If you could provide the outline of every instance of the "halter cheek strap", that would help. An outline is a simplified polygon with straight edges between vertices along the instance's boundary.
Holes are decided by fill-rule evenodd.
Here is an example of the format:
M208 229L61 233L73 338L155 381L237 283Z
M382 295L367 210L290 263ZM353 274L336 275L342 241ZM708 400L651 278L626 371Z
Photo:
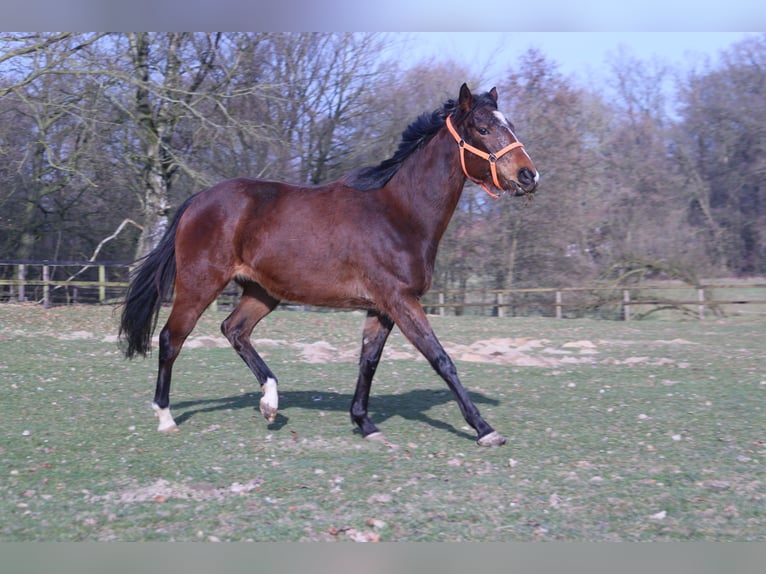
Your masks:
M483 182L474 178L467 173L465 162L465 152L466 150L486 160L490 163L493 184L498 189L502 189L498 179L496 165L497 160L505 154L514 149L524 147L522 143L518 141L512 143L495 153L487 153L465 142L465 140L459 136L451 121L451 116L446 117L446 125L449 131L457 143L460 150L460 155L461 165L464 173L467 178L476 184L482 187L487 194L496 199L500 196L491 191L487 185Z

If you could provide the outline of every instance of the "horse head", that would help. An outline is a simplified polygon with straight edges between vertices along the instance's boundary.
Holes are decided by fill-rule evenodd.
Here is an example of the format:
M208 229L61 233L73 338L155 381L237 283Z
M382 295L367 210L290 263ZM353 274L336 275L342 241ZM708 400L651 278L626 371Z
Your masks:
M513 125L497 108L498 93L494 86L489 92L475 97L463 83L455 110L447 117L446 125L459 146L462 168L467 178L481 186L493 197L499 196L490 190L491 185L499 191L508 191L516 195L532 194L538 186L539 174L523 145L515 135Z

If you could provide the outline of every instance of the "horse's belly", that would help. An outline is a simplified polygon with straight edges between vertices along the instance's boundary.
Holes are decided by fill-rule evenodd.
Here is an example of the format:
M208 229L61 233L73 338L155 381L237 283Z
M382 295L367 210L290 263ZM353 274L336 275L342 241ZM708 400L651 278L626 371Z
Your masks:
M271 261L262 259L257 266L240 266L238 276L258 283L274 297L282 301L320 306L342 308L368 308L374 306L374 297L370 289L360 278L344 265L331 259L322 261L312 262L303 259L299 262L284 258L279 258Z

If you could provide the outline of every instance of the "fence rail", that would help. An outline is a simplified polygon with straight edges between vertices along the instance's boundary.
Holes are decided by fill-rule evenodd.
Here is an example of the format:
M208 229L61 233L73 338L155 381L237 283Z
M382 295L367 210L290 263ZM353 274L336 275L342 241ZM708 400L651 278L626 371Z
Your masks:
M720 315L731 313L731 306L747 305L750 313L766 315L766 283L751 283L736 284L711 283L697 286L682 284L647 284L628 286L601 285L563 288L529 288L497 290L450 290L436 291L425 298L423 304L433 312L444 316L448 309L458 310L475 307L491 309L493 315L502 317L509 311L515 315L518 310L534 308L538 309L537 314L550 315L559 318L578 316L596 316L629 320L642 317L664 309L672 309L704 319L706 314ZM734 294L728 298L721 296L719 292ZM672 293L679 296L661 296L662 292Z
M129 262L57 261L34 261L0 260L0 301L32 301L42 303L46 308L53 304L94 303L109 303L122 297L128 284Z
M591 316L627 320L639 318L664 309L673 309L704 320L705 316L731 313L733 308L746 307L748 313L766 315L766 282L749 282L723 283L710 280L702 285L693 286L676 283L658 283L629 286L601 285L559 288L435 290L424 297L423 304L430 313L444 315L450 312L457 314L478 313L497 316L538 314L560 318L582 316ZM30 301L42 303L46 308L50 305L84 303L110 304L121 300L127 287L130 262L57 261L34 261L0 260L0 301ZM232 285L215 302L215 306L232 306L238 290Z

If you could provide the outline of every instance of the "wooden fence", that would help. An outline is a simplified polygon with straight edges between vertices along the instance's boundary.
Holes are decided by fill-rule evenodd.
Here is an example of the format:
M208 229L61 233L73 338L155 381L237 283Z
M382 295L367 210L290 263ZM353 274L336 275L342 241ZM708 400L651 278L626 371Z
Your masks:
M99 303L106 304L123 297L127 285L130 263L124 262L56 261L32 261L0 260L0 301L14 301L21 302L30 301L42 303L46 308L53 304Z
M445 315L449 309L459 315L474 307L490 310L490 314L498 317L532 315L551 316L557 318L592 317L627 320L644 317L665 310L672 310L701 319L707 315L720 316L734 313L740 306L747 306L748 313L766 316L766 283L749 283L735 284L713 283L695 286L684 284L656 282L658 283L627 286L601 285L561 288L536 288L497 290L456 290L437 291L426 296L422 302L431 313Z
M656 283L631 286L597 285L584 287L489 290L434 290L423 298L423 305L431 314L480 314L498 316L540 315L561 318L585 316L629 320L669 309L702 319L709 315L730 314L746 307L749 314L766 315L766 282L725 283L710 281L698 286L676 283ZM0 260L0 302L38 302L45 306L84 303L111 304L121 301L127 285L130 264L126 262L54 261L30 261ZM233 285L226 289L215 303L215 307L231 307L237 296L237 288Z

